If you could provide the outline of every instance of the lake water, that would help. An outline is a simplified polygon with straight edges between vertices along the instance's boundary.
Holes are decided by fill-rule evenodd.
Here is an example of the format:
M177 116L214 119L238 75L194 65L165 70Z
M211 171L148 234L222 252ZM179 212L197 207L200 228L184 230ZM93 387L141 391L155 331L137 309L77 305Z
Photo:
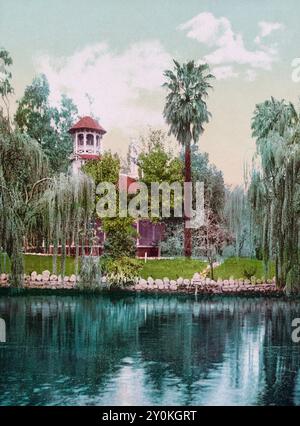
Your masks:
M292 328L291 323L295 317L300 317L300 302L276 299L220 297L196 299L192 296L165 296L113 294L96 296L0 296L0 316L6 322L6 343L0 343L0 405L233 405L300 405L300 344L293 343L291 339Z

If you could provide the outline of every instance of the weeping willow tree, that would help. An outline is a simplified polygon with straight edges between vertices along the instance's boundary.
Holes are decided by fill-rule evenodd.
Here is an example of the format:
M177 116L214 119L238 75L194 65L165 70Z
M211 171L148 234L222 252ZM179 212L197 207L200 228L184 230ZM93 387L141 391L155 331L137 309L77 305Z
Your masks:
M283 288L286 283L290 287L300 287L299 260L299 238L300 188L300 124L299 115L293 105L284 101L279 101L272 98L256 106L252 123L253 136L256 137L257 155L259 166L253 169L248 193L252 211L252 220L256 234L256 238L261 240L262 256L267 270L270 259L274 258L276 266L276 279L278 286Z
M91 217L94 206L93 182L89 177L83 174L75 175L63 175L49 177L49 172L47 158L36 141L12 129L6 119L0 116L0 247L3 257L1 264L5 264L6 254L9 258L11 267L10 284L15 287L22 287L24 276L23 251L28 241L36 241L41 234L45 243L54 245L53 270L55 274L57 270L57 258L59 244L61 248L61 275L64 276L66 259L66 246L70 241L74 242L76 253L76 264L75 273L78 273L80 234L82 243L92 245L94 229L91 224Z
M227 190L225 194L224 217L226 223L233 237L234 243L233 241L235 255L239 257L243 255L249 256L253 256L253 248L251 242L251 232L250 209L248 198L246 193L242 187L238 186L231 190Z
M22 286L24 273L23 260L23 247L25 239L33 219L33 212L39 199L41 193L47 181L47 160L37 143L33 140L11 129L9 121L0 114L0 246L3 253L7 254L10 260L11 268L11 272L10 281L12 286L18 287Z
M86 175L82 173L76 174L62 174L52 179L48 188L45 192L38 205L37 210L43 217L43 232L47 237L48 241L53 243L54 252L53 255L53 273L57 273L58 248L61 246L60 269L62 280L65 274L65 269L67 252L66 247L73 243L76 251L75 256L75 275L78 276L79 253L80 243L85 246L87 242L92 251L94 229L91 220L94 209L94 185L92 180Z

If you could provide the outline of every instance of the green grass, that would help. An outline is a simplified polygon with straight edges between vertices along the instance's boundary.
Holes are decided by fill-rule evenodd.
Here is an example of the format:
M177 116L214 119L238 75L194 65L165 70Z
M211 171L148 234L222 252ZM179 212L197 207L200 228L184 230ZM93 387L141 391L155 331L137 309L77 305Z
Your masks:
M215 279L219 278L224 279L228 279L231 277L235 279L242 278L247 278L244 272L246 268L248 270L252 268L256 268L255 274L256 278L260 279L265 275L264 270L263 262L259 260L247 258L230 258L225 260L223 264L222 264L214 270L214 275ZM267 278L272 278L275 274L275 268L273 263L271 263L270 268L270 274Z
M153 277L154 279L167 277L170 279L175 279L179 277L188 278L192 278L195 272L199 272L206 266L205 262L198 260L186 260L182 258L171 260L148 260L146 264L143 260L139 260L143 266L141 272L141 276L144 278ZM33 271L40 273L46 270L52 271L52 256L42 255L44 256L26 254L28 255L24 255L25 270L26 274L30 274ZM66 275L70 275L74 273L74 257L66 257ZM57 262L58 274L60 270L60 258L58 255ZM3 270L3 262L0 261L0 270ZM9 265L7 262L7 271L9 271ZM7 261L8 263L8 256Z
M141 276L146 279L150 276L155 279L160 278L168 277L170 279L176 279L180 277L187 278L192 278L195 272L201 272L207 264L202 261L193 259L189 260L186 260L182 258L177 259L167 260L162 259L160 260L148 260L146 264L142 259L143 268L141 271Z
M176 279L180 276L184 278L192 278L195 272L201 272L207 264L197 259L186 260L183 258L174 259L148 260L145 264L144 260L140 260L143 267L140 274L144 278L153 277L154 279L167 277L170 279ZM244 270L252 267L256 268L255 277L262 278L264 274L263 262L255 259L243 258L230 258L225 260L223 264L213 270L215 279L219 278L226 279L232 277L236 279L241 278L246 278ZM33 271L40 273L45 270L52 272L52 256L47 256L31 255L24 255L25 271L28 275ZM66 275L70 275L74 273L74 257L67 257L66 262ZM270 276L266 278L271 278L275 275L274 264L271 264ZM57 260L58 274L60 270L60 256ZM0 259L0 270L3 270L3 259ZM7 262L7 270L9 270L9 265Z
M52 261L53 257L45 255L45 256L38 255L34 255L26 254L24 256L25 274L29 274L34 271L40 273L44 271L44 270L48 270L52 273ZM74 273L74 257L66 257L66 275L70 275ZM58 273L60 272L60 258L58 255L57 261L57 265ZM10 266L8 256L7 259L7 268L6 266L7 273L10 269ZM3 257L0 261L0 266L1 272L3 269Z

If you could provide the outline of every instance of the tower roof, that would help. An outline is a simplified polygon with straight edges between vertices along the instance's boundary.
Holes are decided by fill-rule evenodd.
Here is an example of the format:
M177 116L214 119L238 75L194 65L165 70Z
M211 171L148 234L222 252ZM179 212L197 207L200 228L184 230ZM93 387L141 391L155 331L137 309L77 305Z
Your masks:
M81 130L85 129L90 130L97 131L100 133L105 134L106 132L102 127L96 120L89 116L85 116L81 118L80 119L80 120L69 129L69 133L72 133L77 130Z

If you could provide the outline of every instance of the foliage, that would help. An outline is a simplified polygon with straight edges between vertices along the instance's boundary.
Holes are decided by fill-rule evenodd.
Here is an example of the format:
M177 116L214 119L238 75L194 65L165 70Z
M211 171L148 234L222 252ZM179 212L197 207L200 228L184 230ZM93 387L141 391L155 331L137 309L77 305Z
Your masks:
M111 218L102 218L102 228L106 235L104 246L105 252L105 256L109 256L113 259L124 257L135 256L135 242L136 232L133 226L133 219L130 217L115 217ZM92 177L97 186L100 182L109 182L117 185L119 179L120 165L120 160L117 154L113 155L110 151L103 154L100 159L87 162L83 168L83 172Z
M209 70L209 66L205 64L196 65L193 60L181 65L174 59L174 70L166 70L164 74L166 78L164 85L168 92L164 109L164 116L167 123L170 127L169 133L174 135L180 144L185 147L185 182L191 182L191 142L197 142L201 134L204 130L204 124L209 122L210 113L207 108L206 99L208 95L208 90L212 87L210 83L213 77ZM184 231L184 248L185 256L190 257L192 249L191 242L191 230L185 226ZM187 212L185 219L187 222L191 216Z
M18 286L22 285L24 268L23 267L22 251L24 239L28 234L34 225L36 217L35 212L35 208L47 179L47 161L37 143L33 140L11 129L7 121L0 115L0 228L0 246L8 255L11 261L11 279L12 285Z
M116 258L110 258L105 262L104 270L106 274L107 282L109 286L115 286L122 287L133 283L138 276L142 266L138 260L127 256L124 256Z
M183 182L183 164L180 159L172 157L171 153L168 153L165 148L161 140L154 145L149 146L147 151L143 151L139 156L138 160L138 164L141 170L141 180L145 183L150 186L152 182L156 182L160 183L165 182L169 183L176 182Z
M72 138L68 131L71 126L77 118L77 108L71 99L64 95L61 98L60 104L58 108L50 106L49 101L50 90L46 76L42 74L34 78L32 84L26 87L23 97L18 103L18 107L15 116L15 121L21 131L34 139L39 143L49 159L51 167L53 171L66 171L69 163L68 160L73 148Z
M168 89L168 93L164 110L164 116L167 122L170 126L170 134L174 135L180 144L184 145L189 145L192 141L197 142L204 129L203 125L209 121L210 114L207 109L206 100L208 94L208 90L212 88L210 82L214 77L209 71L209 66L205 64L196 65L194 61L190 61L181 65L174 60L175 65L174 70L166 70L164 74L167 80L164 86Z
M270 259L275 258L276 266L276 279L278 286L284 287L288 274L299 262L299 248L300 176L300 122L298 113L293 105L282 100L279 101L272 98L256 106L252 122L253 134L256 138L257 154L261 163L253 169L248 194L252 209L252 215L253 239L260 244L266 271L267 272Z
M162 256L170 256L168 257L177 256L183 256L183 231L182 220L165 220L165 228L164 237L160 247Z
M69 129L71 128L78 117L78 110L72 99L67 96L62 94L58 108L52 108L53 114L53 126L55 130L56 136L56 141L53 147L54 152L50 155L51 162L53 166L54 171L67 171L69 167L70 161L70 155L73 150L73 142L71 134L69 133Z
M171 184L175 182L183 183L183 162L178 158L174 157L172 151L167 149L168 141L166 133L161 130L150 129L147 135L142 137L141 138L142 149L138 157L137 163L139 167L140 181L147 185L149 193L151 193L151 183L166 183ZM172 210L174 207L174 194L173 190L170 194L170 206ZM161 213L162 205L162 196L160 193L160 199L159 204ZM151 210L150 208L151 204L149 201L149 216L151 216Z
M90 255L88 256L83 256L81 261L80 276L79 282L77 283L77 287L82 290L95 290L101 288L101 274L100 261L99 257Z
M195 144L191 146L191 157L192 179L192 183L199 182L204 182L204 189L205 203L208 204L215 214L221 217L223 211L225 199L225 186L222 172L216 168L217 167L209 162L209 157L207 153L201 153L199 149L199 145ZM183 149L181 153L181 158L184 159L184 154Z
M253 244L251 232L251 207L246 193L243 188L238 186L231 190L229 189L226 190L224 211L224 218L228 227L234 238L233 242L234 250L234 255L238 257L243 256L251 256L253 253Z
M286 292L289 296L294 294L299 295L300 289L300 269L299 265L294 265L290 270L287 275L286 284Z
M106 237L104 245L105 254L109 256L114 259L122 257L134 257L135 255L136 245L135 238L137 235L136 231L133 225L134 221L131 217L121 218L123 217L116 217L114 218L105 218L102 220L103 226L103 230L106 234Z
M65 274L66 250L66 245L73 240L76 248L76 256L75 273L78 274L78 266L80 235L82 235L82 245L86 245L86 241L91 248L93 244L94 229L91 221L94 208L94 186L92 180L82 172L75 175L66 175L62 174L52 179L49 187L45 192L38 205L38 210L43 218L43 226L44 232L49 241L53 242L54 251L53 262L53 272L56 273L57 268L56 261L57 263L58 246L61 245L61 272L62 278Z
M0 47L0 96L5 107L8 120L9 122L9 96L13 94L14 92L13 88L11 84L12 74L9 68L13 63L12 59L8 51Z
M102 153L101 158L89 161L82 167L82 171L91 177L94 181L96 186L101 182L109 182L114 184L118 183L120 168L120 159L117 154L113 154L109 151Z
M251 277L256 276L257 272L257 266L255 265L248 265L250 266L246 266L243 271L243 277L246 277L247 279L251 279Z

